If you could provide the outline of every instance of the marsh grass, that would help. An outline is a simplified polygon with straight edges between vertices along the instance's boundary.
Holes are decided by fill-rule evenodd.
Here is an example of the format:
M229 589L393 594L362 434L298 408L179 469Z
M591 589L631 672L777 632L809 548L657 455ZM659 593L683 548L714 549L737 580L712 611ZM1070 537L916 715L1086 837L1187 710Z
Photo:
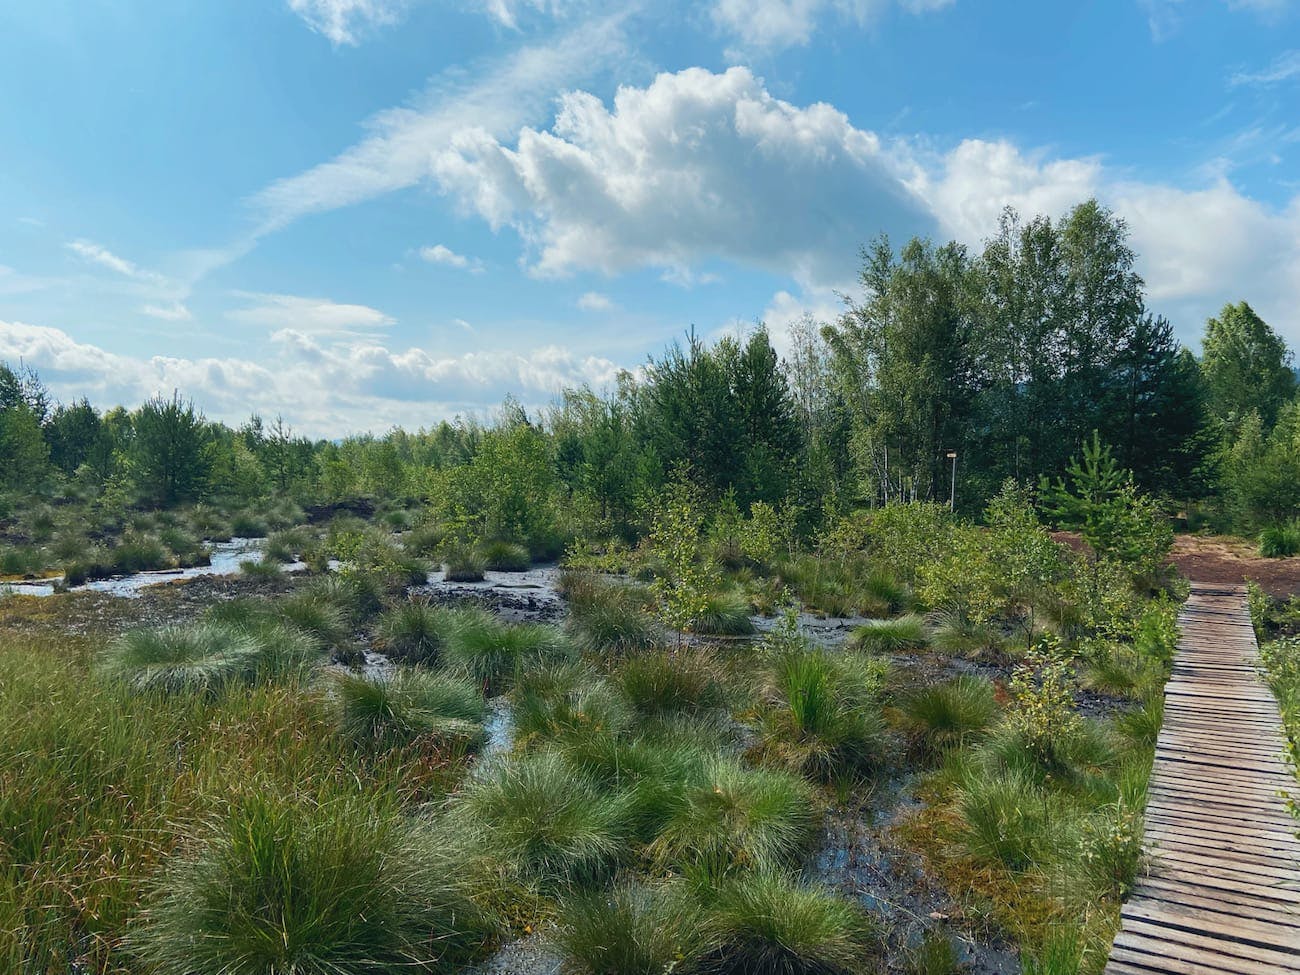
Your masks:
M259 561L255 560L244 560L239 563L240 573L244 578L259 580L278 580L284 576L281 567L276 561L263 559Z
M608 878L629 852L629 804L626 796L600 789L555 752L543 752L504 762L488 770L486 776L473 780L453 811L470 833L481 837L485 855L500 862L512 875L552 890L592 884Z
M1259 555L1266 558L1285 558L1300 555L1300 520L1290 523L1268 527L1261 531L1258 538Z
M659 650L628 657L619 664L612 677L631 706L640 717L652 720L666 720L676 718L709 718L717 716L726 709L729 695L722 669L714 655L705 649L686 648L678 651Z
M455 622L456 616L448 610L436 608L424 601L408 600L384 612L380 617L378 630L385 652L394 659L408 663L432 666L438 662L440 652Z
M560 588L569 604L569 612L564 625L582 652L601 654L625 654L650 648L664 641L664 631L650 611L651 602L648 593L640 586L610 581L591 573L567 571L561 575Z
M345 613L339 606L307 590L278 600L273 603L273 613L287 624L316 637L325 646L337 649L345 645L352 636Z
M617 687L598 677L581 664L561 664L534 672L512 692L512 709L516 738L520 742L574 740L590 737L615 737L633 721L631 709Z
M314 579L304 591L310 596L332 605L339 609L351 623L358 624L367 621L382 609L384 592L381 580L370 573L353 573L342 575L333 573Z
M736 636L751 635L757 631L751 616L751 607L743 591L735 587L725 587L706 594L700 609L693 617L690 628L693 633L712 636Z
M178 693L190 691L215 693L228 684L252 681L257 673L261 647L254 636L238 627L216 623L205 623L192 626L173 625L151 630L129 631L113 641L102 656L99 669L104 676L122 681L136 690Z
M479 546L478 553L486 569L504 572L524 572L530 568L532 561L528 548L519 544L502 540L484 542Z
M486 737L484 726L487 708L482 696L472 685L443 675L404 669L378 680L344 673L333 675L333 690L337 704L340 732L358 746L395 747L423 741L435 746L449 746L468 752L481 746Z
M464 675L483 688L489 696L508 689L522 672L546 664L563 662L575 658L575 650L558 629L544 624L507 624L481 609L463 609L454 613L443 651L443 660L450 671Z
M552 942L565 961L566 971L578 975L661 975L679 969L689 971L710 946L712 931L701 921L699 905L681 885L624 882L607 891L588 892L569 896L560 905L559 920Z
M768 761L818 780L828 781L838 776L863 774L882 763L886 748L885 727L878 698L884 673L880 663L854 653L833 654L819 648L800 646L775 654L768 667L764 709L760 713L761 755Z
M196 851L172 863L129 939L130 946L160 975L191 975L198 970L247 975L292 972L304 975L361 975L386 970L448 972L482 946L492 928L457 882L457 871L418 824L396 809L345 796L309 801L290 796L263 794L244 797L204 829L205 837Z
M860 908L825 888L807 885L777 870L765 869L732 878L721 886L710 908L710 917L721 945L699 964L698 971L712 975L842 975L862 971L874 939L874 929Z
M899 706L900 725L915 747L932 755L962 746L975 739L991 726L998 712L994 684L986 678L972 675L963 675L948 681L918 688L902 696Z
M444 560L444 579L449 582L478 582L483 581L487 567L486 562L480 554L468 546L455 545L447 549Z
M663 865L692 871L715 879L737 870L792 865L809 844L818 814L818 802L810 787L798 777L774 769L749 769L730 759L718 757L709 760L700 779L683 790L657 839L651 846L652 855Z
M873 653L883 654L922 647L926 643L927 633L924 620L920 615L911 614L892 619L875 619L861 625L852 631L847 642L851 648Z

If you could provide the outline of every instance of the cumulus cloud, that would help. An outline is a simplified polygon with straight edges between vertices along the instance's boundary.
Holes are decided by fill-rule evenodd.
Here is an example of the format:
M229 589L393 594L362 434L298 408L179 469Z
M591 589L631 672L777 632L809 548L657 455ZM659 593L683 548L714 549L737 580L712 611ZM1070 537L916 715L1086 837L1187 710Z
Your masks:
M288 0L288 7L306 22L312 30L323 35L335 45L357 45L361 36L369 31L396 23L404 13L408 5L407 0Z
M591 269L611 274L642 266L684 270L706 258L719 257L812 281L840 280L851 267L865 227L885 226L920 232L931 229L933 221L876 135L854 127L843 113L824 103L800 108L774 97L748 69L736 66L721 74L698 68L658 76L647 88L620 87L611 109L586 91L565 94L551 130L522 129L513 148L483 133L458 141L457 150L438 157L437 174L445 187L497 228L507 224L517 229L532 254L530 269L541 277Z
M275 329L295 329L301 332L332 333L356 331L372 331L392 325L395 321L391 316L369 306L334 302L330 299L279 294L241 293L252 304L228 313L230 319L243 323Z
M745 48L771 50L807 44L824 18L832 17L842 22L865 26L884 13L891 0L714 0L709 11L715 25ZM951 5L954 0L900 0L899 7L913 13L932 11Z
M30 363L61 399L86 396L101 407L119 404L132 406L153 395L178 390L213 418L236 424L253 412L283 416L310 436L336 437L349 432L381 432L397 424L412 429L452 416L489 410L511 393L531 407L549 403L562 387L588 383L597 388L613 384L620 367L605 358L578 355L554 344L530 350L467 352L413 348L395 351L368 341L323 342L320 336L286 328L274 334L268 355L260 359L227 358L131 357L79 341L58 328L0 321L0 359Z
M429 263L438 264L473 273L482 273L483 269L481 262L463 255L459 254L442 244L422 247L418 252L421 259Z

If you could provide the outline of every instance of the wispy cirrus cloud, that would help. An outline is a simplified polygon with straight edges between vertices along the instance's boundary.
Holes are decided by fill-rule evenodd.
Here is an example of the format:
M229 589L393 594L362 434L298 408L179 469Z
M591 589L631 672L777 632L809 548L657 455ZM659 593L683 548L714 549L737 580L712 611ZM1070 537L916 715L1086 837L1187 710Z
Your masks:
M399 21L409 6L409 0L288 0L289 9L299 16L311 29L327 38L336 46L357 44L364 35L379 28L393 25Z
M1276 86L1291 81L1300 81L1300 50L1291 50L1280 55L1264 68L1252 71L1242 70L1235 73L1230 77L1228 82L1231 87L1247 86L1264 88Z
M421 247L418 252L421 259L428 263L440 265L477 274L482 273L484 269L481 261L458 253L443 244Z
M67 243L65 247L82 259L113 271L118 274L131 279L157 284L163 284L168 281L162 274L141 268L131 261L114 253L102 245L86 239L78 239Z

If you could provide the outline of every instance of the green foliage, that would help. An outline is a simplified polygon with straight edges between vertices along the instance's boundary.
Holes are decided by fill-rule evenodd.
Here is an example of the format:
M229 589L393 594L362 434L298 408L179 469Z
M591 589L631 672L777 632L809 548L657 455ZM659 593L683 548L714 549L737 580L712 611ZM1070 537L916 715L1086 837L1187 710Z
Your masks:
M688 628L694 633L704 635L749 635L756 631L751 615L750 605L744 593L736 588L722 588L705 593L696 605L696 613Z
M483 581L487 567L485 559L470 546L453 545L446 549L444 568L444 579L449 582L478 582Z
M451 971L485 941L491 927L460 886L448 857L431 842L427 830L395 810L374 807L354 799L330 797L315 803L291 797L251 796L237 802L228 814L209 825L203 845L171 866L131 940L139 955L157 972L172 975L218 970L233 975L270 975L284 971L312 975L363 975L379 968L431 972Z
M1043 860L1055 842L1053 825L1060 810L1060 802L1044 789L1030 773L1013 766L972 772L957 790L956 808L962 824L962 841L973 856L1017 870L1023 870Z
M870 620L854 629L848 639L848 645L855 649L871 653L887 653L920 647L925 644L927 637L924 618L918 615L907 615L893 619Z
M450 671L463 675L481 687L490 695L507 689L522 672L545 664L563 662L574 658L574 649L559 630L543 624L507 624L480 610L468 609L457 611L452 617L443 648L443 660Z
M333 690L337 703L339 725L342 734L357 745L386 747L406 745L418 741L470 749L478 747L486 739L483 724L487 714L486 704L477 689L465 682L427 672L402 669L390 676L375 679L343 673L334 675Z
M1292 557L1300 554L1300 520L1289 524L1274 526L1264 529L1259 536L1259 551L1261 556L1267 558L1279 558Z
M100 666L106 676L123 680L138 690L158 690L168 692L197 691L215 691L230 683L251 680L256 671L261 648L253 635L236 627L213 624L201 624L193 627L171 626L153 630L135 630L118 637L105 651Z
M196 498L202 489L211 463L209 449L211 435L202 416L196 412L192 403L182 401L177 393L169 401L158 396L142 405L132 417L132 438L129 459L131 476L142 495L159 504L170 505Z
M1059 758L1064 743L1068 742L1079 726L1080 719L1073 709L1074 672L1067 660L1049 640L1041 645L1014 669L1008 688L1012 698L1012 706L1008 713L1009 727L1021 736L1026 747L1045 765L1050 765Z
M1236 436L1227 447L1222 466L1226 505L1237 527L1246 531L1285 524L1294 519L1300 507L1300 403L1282 406L1275 425L1268 431L1258 413L1247 414L1238 426Z
M1218 317L1207 320L1201 365L1209 393L1209 406L1217 417L1229 422L1238 421L1253 413L1258 415L1267 429L1274 424L1281 408L1293 398L1296 390L1296 379L1291 367L1292 357L1284 340L1244 302L1225 305Z
M521 742L566 740L570 741L617 735L630 724L631 717L627 703L615 687L593 675L582 665L561 665L533 673L525 684L515 689L512 709L516 739Z
M682 716L702 716L725 709L727 693L718 661L706 651L695 649L684 649L676 652L665 650L632 656L621 663L612 678L639 716L650 719L667 719Z
M379 620L379 633L386 653L393 658L408 663L428 665L436 664L441 650L457 618L445 609L436 608L425 602L409 600L383 613Z
M564 625L579 648L586 652L600 654L624 654L649 648L662 641L663 630L648 608L652 600L642 587L604 579L594 574L570 570L560 581L570 607Z
M531 567L531 558L527 547L506 541L493 541L482 544L479 553L487 570L508 572L522 572Z

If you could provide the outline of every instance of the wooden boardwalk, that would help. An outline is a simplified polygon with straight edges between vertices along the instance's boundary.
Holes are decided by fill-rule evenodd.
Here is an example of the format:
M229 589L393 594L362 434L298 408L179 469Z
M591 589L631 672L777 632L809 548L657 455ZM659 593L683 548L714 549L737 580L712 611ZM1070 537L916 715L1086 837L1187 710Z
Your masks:
M1181 638L1165 696L1165 711L1148 792L1144 845L1146 863L1122 912L1122 924L1105 971L1107 975L1300 973L1300 839L1280 791L1294 789L1297 783L1282 756L1283 740L1278 704L1256 670L1257 647L1242 587L1196 585L1180 616Z

